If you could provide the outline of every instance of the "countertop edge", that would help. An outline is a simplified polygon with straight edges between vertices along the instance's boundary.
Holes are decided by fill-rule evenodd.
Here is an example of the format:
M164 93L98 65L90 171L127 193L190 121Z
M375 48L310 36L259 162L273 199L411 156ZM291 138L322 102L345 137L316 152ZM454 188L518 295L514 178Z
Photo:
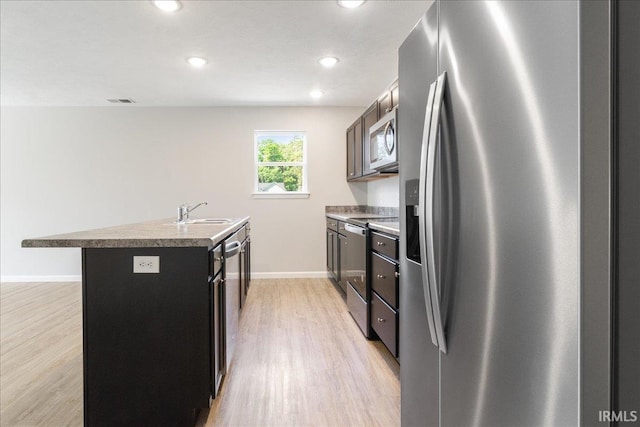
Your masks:
M150 238L65 238L63 233L58 239L56 235L39 238L24 239L21 243L21 247L26 248L130 248L153 247L213 247L246 224L250 221L250 216L239 218L239 219L217 233L210 237L204 238L200 237L188 238ZM135 227L136 225L147 224L155 221L150 221L141 223L128 224L125 226ZM87 230L88 233L93 230Z
M366 222L368 227L369 228L376 231L382 232L399 237L400 233L399 229L384 223L376 222L375 217ZM340 221L347 222L351 219L360 217L364 214L360 213L325 213L326 217Z
M392 235L396 237L399 237L400 233L399 229L397 229L388 225L386 225L379 223L373 222L369 222L368 226L371 230L386 233Z

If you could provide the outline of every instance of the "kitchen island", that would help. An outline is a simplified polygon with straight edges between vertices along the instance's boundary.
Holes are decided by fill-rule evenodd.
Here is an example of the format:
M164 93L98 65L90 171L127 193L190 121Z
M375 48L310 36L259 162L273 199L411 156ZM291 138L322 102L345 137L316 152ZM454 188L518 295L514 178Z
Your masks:
M174 426L193 425L200 409L208 407L215 396L231 361L236 337L239 312L248 288L248 259L237 254L248 254L249 217L230 220L193 220L184 224L167 219L23 240L22 247L82 247L84 411L85 426L108 425L161 425Z

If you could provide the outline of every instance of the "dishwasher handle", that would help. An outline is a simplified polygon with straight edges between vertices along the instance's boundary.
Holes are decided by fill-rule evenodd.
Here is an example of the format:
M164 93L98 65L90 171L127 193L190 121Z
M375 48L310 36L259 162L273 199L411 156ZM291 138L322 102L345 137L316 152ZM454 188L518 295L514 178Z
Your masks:
M240 251L242 246L241 242L240 242L236 240L235 241L229 242L225 244L225 258L230 258L237 255Z
M345 223L345 230L352 233L362 235L366 235L366 231L364 228L352 225L347 223L346 225Z

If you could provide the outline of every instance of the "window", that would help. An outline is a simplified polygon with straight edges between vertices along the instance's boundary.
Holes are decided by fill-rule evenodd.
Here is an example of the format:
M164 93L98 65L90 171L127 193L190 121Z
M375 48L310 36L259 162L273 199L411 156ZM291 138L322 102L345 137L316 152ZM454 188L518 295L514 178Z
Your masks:
M254 131L255 163L255 184L254 197L308 197L307 187L306 154L306 133L301 131Z

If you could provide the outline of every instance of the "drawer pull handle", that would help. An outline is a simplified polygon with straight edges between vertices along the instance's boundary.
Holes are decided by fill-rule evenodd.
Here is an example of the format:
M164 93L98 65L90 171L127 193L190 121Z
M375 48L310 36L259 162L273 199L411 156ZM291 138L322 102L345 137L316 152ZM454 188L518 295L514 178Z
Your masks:
M395 272L395 274L394 272L395 278L399 278L400 277L400 273L399 272Z
M377 278L380 279L385 279L386 277L386 276L379 274L377 274Z
M386 319L378 317L377 320L379 323L383 323L386 322Z
M387 245L383 242L377 242L377 246L384 246Z
M224 260L224 258L222 257L216 257L215 260L217 262L221 262L221 264Z

